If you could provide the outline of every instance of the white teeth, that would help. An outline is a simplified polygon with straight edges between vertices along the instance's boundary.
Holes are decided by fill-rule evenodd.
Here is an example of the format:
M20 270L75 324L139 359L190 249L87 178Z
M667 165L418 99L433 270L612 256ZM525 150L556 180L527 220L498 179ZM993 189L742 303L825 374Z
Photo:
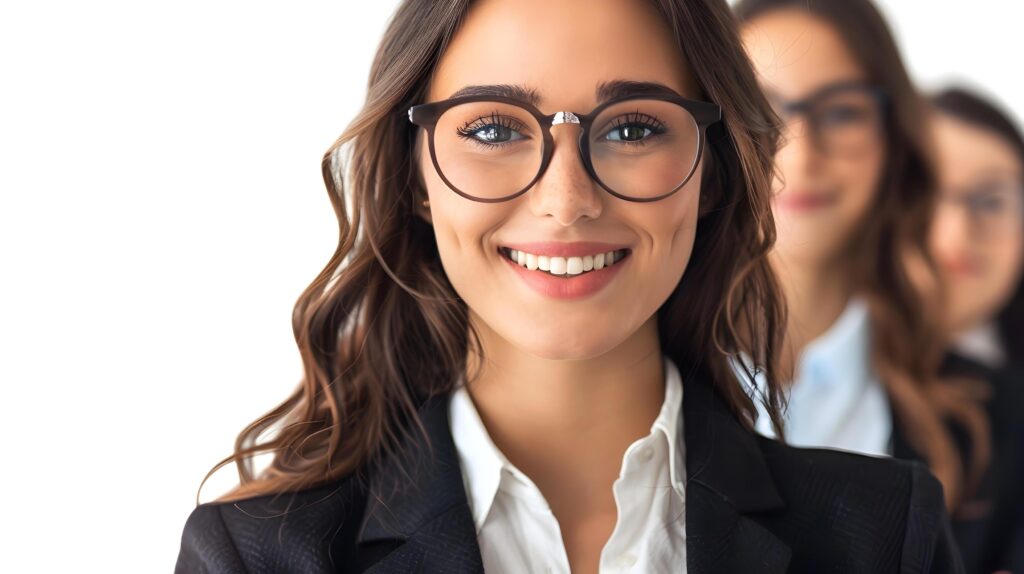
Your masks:
M566 274L567 266L567 262L566 258L560 257L550 257L550 266L549 273L556 275L562 275Z
M507 253L509 259L530 270L541 270L557 276L573 276L594 270L599 270L612 265L623 258L625 253L618 253L614 251L579 257L556 257L530 254L522 251L509 249Z
M567 259L566 273L570 275L580 275L583 271L583 259L580 257L571 257Z

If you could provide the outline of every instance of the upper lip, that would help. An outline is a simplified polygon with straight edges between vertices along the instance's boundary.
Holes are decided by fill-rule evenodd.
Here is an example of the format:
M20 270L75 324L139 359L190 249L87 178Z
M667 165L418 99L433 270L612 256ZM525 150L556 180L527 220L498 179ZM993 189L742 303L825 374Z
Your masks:
M625 245L600 242L528 242L524 243L506 244L502 246L518 251L522 251L531 254L553 257L581 257L629 248Z

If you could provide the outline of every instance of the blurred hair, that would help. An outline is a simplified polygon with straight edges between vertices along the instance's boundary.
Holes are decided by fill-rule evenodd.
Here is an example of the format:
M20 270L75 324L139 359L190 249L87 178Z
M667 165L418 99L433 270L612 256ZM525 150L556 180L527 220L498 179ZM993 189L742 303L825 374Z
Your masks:
M926 244L936 200L934 157L929 141L926 104L910 80L891 32L877 8L868 0L741 0L735 8L741 22L749 23L765 13L782 10L802 11L827 23L837 31L870 80L886 93L885 132L887 159L880 191L856 236L850 261L859 284L855 286L868 302L871 326L873 366L886 388L902 428L911 444L920 452L945 487L947 500L952 508L968 483L973 483L987 463L988 430L984 412L957 387L937 379L944 345L936 321L940 285L937 270ZM966 478L962 457L943 419L960 420L969 430L976 455ZM908 262L912 263L915 274L912 278Z
M447 394L465 368L468 347L479 342L469 325L467 309L443 273L432 228L415 212L426 193L418 179L418 162L412 151L417 132L404 113L410 105L423 102L431 74L470 7L470 0L405 0L391 20L372 64L366 103L359 115L322 158L322 175L339 224L339 241L332 259L296 302L292 327L304 365L304 377L289 398L240 432L233 452L205 476L234 461L241 484L219 500L298 490L335 480L373 466L411 432L424 432L416 408L428 397ZM709 130L701 201L712 208L700 218L691 259L680 283L657 313L661 350L679 366L686 381L707 377L741 422L751 428L757 411L730 367L730 356L746 352L764 372L770 388L764 400L776 428L781 432L777 360L784 331L784 306L767 257L776 236L769 203L773 163L779 122L760 90L737 33L735 18L724 0L659 0L653 2L667 20L705 98L721 106L724 119ZM254 475L253 457L271 452L273 461L260 475Z
M986 130L1000 137L1015 151L1019 163L1024 170L1024 135L1008 114L993 102L970 90L960 87L950 87L934 95L931 99L933 106L943 113L979 128ZM1024 362L1024 280L1018 286L1009 303L999 312L997 320L1003 344L1005 345L1010 359L1017 364Z

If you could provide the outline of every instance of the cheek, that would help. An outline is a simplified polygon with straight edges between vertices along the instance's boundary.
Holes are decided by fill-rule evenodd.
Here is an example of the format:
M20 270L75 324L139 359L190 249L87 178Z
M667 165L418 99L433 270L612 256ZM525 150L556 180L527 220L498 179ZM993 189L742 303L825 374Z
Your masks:
M831 171L834 183L840 195L840 204L847 215L853 219L859 219L864 216L878 193L881 184L885 158L885 150L879 146L865 151L855 157L833 160Z
M1011 296L1021 278L1022 267L1024 267L1024 230L1019 230L1002 240L992 242L992 246L985 255L988 260L986 265L990 271L991 281L998 287L998 291L1006 297Z

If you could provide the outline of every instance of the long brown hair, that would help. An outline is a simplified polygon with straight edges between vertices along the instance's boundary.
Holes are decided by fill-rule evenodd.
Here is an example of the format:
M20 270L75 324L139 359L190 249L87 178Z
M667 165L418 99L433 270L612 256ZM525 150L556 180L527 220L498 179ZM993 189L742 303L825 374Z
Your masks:
M1024 169L1024 134L1009 114L997 104L972 90L961 87L949 87L931 97L931 104L940 112L985 130L1001 138L1013 149L1020 166ZM1024 281L1020 281L1010 301L999 312L996 318L1002 342L1007 350L1010 361L1016 365L1024 364Z
M877 196L856 236L850 261L857 281L856 290L868 301L871 329L873 367L882 380L908 440L926 458L934 474L942 481L951 508L964 489L964 471L962 459L943 420L947 418L963 422L970 429L976 454L969 482L974 482L983 465L988 437L981 408L937 375L944 345L937 320L940 288L937 269L926 245L936 201L936 178L930 144L926 101L913 86L887 23L869 0L743 0L734 7L741 22L747 23L773 10L800 10L828 23L838 32L871 81L885 92L885 135L887 160Z
M433 70L468 9L470 0L406 0L400 5L383 38L372 67L365 107L323 158L322 175L339 222L339 242L333 257L296 303L292 327L304 364L304 377L289 398L240 432L233 452L205 476L234 461L241 484L219 500L298 490L346 477L370 467L410 432L424 432L416 416L417 406L428 397L447 394L465 367L468 346L475 340L464 305L451 286L441 266L432 229L415 211L425 196L412 150L415 133L404 112L410 105L422 102ZM692 67L703 98L721 105L724 119L710 130L701 193L702 210L692 255L683 279L657 313L661 348L688 376L706 376L742 423L751 428L757 410L730 368L730 356L746 352L764 372L771 388L763 400L780 432L776 360L784 328L784 311L767 256L776 236L769 201L773 158L778 135L777 120L759 88L738 36L735 20L724 0L664 0L655 2ZM256 477L252 458L262 453L272 453L271 464Z

